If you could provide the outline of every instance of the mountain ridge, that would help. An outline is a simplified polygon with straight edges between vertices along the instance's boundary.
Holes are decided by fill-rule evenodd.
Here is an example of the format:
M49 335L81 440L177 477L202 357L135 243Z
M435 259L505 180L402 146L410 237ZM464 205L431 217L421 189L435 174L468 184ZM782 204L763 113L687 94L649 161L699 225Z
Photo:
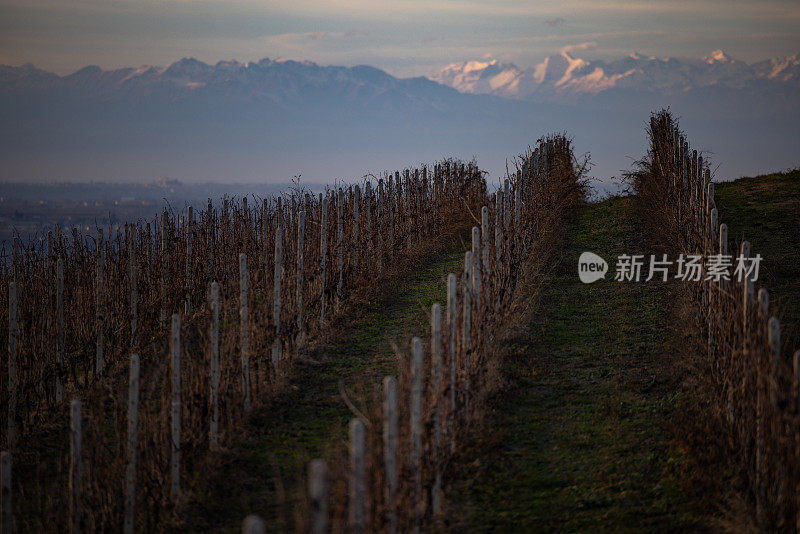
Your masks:
M585 60L575 56L573 52L585 47L565 47L557 55L549 56L535 66L523 69L512 63L502 63L495 59L484 61L471 60L449 64L430 77L435 81L469 94L488 94L514 99L554 99L587 94L596 94L613 89L631 89L639 91L673 94L714 86L738 89L763 90L788 86L794 89L800 88L800 54L754 62L750 64L730 57L721 49L715 50L701 60L647 57L634 53L626 57L610 61L598 60Z

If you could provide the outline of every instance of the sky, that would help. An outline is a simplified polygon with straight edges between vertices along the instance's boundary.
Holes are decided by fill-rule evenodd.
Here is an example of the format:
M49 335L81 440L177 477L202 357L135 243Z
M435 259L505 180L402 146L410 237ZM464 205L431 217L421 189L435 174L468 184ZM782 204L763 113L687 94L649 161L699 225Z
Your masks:
M596 47L581 54L588 59L611 59L634 53L663 57L702 58L719 47L733 57L750 62L800 53L800 3L796 0L704 0L661 0L639 1L611 0L493 0L268 0L0 0L0 64L17 65L28 63L64 75L90 64L108 68L147 65L165 66L182 57L193 57L210 63L232 59L247 61L269 58L308 59L324 65L374 65L396 76L430 75L451 62L490 58L529 67L566 46L587 42L596 43Z

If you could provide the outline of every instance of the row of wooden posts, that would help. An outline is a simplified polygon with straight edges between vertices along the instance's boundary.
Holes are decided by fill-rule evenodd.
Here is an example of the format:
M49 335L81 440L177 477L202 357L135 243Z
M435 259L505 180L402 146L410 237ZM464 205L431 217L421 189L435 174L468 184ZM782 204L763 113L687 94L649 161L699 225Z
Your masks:
M762 528L778 532L800 531L800 422L797 409L800 404L800 350L796 351L791 359L784 355L779 318L770 314L769 295L765 288L755 289L756 269L741 278L735 277L706 280L692 291L706 335L711 370L725 403L725 414L733 440L741 452L748 482L752 488L756 522ZM748 241L743 241L739 247L729 248L728 226L720 221L714 198L714 187L707 164L696 150L692 150L670 113L662 112L651 118L650 131L654 164L665 170L663 176L670 203L660 208L670 210L680 237L679 249L684 253L701 254L705 259L716 255L731 256L734 267L741 257L748 267L757 261Z
M496 324L501 320L519 274L518 269L532 240L536 239L535 186L547 185L549 170L547 162L558 148L549 140L537 146L511 180L507 179L492 197L490 205L482 206L480 224L471 230L471 249L465 252L464 269L461 276L451 273L447 276L447 299L444 311L439 303L433 303L430 312L430 340L427 351L421 337L412 338L406 383L391 375L383 379L380 424L356 417L348 425L347 524L332 526L330 517L331 473L324 459L314 459L307 465L308 530L316 534L328 532L333 526L355 534L379 528L392 534L405 531L421 532L429 522L442 518L444 458L455 453L459 429L470 422L471 379L481 379L482 363L493 356L491 344ZM375 469L382 471L384 484L382 500L385 517L374 517L376 507L369 494L370 477L376 477ZM369 464L369 428L380 429L383 455L378 466ZM256 514L245 517L241 530L248 534L260 534L266 531L267 521ZM401 402L407 402L409 441L407 445L399 442ZM407 451L414 480L400 481L401 453ZM412 509L399 509L398 502L403 483L412 497ZM433 462L433 479L423 480L425 462ZM424 419L426 414L432 414L432 421ZM404 383L408 389L404 392L399 386ZM490 231L490 224L494 224L494 237Z
M56 363L62 371L67 357L65 314L65 260L74 262L73 269L94 263L95 285L94 369L82 380L63 381L67 373L55 372L55 403L70 395L69 526L74 533L83 530L85 446L83 436L84 412L81 397L82 390L116 377L108 369L119 368L119 356L127 351L127 435L125 441L124 530L132 533L136 525L137 481L142 408L140 390L143 383L141 350L152 351L153 344L143 342L153 331L147 326L164 323L169 293L166 256L172 236L183 236L186 269L180 291L181 312L172 315L169 343L169 440L170 458L169 493L175 502L181 496L181 458L186 400L181 397L182 340L182 316L189 321L208 320L209 387L208 448L212 451L219 447L220 404L221 285L212 279L207 285L207 314L196 314L204 306L195 293L204 284L195 271L192 252L206 247L210 256L226 249L223 237L243 233L234 244L245 250L267 249L266 219L249 218L245 199L241 211L248 223L223 217L218 228L211 207L197 224L191 207L182 226L166 217L151 230L132 225L112 243L97 247L93 259L78 245L70 255L63 249L55 261ZM377 270L384 260L411 249L421 236L442 230L444 212L463 210L465 201L486 199L483 178L475 167L450 163L436 167L431 186L424 181L425 169L402 185L397 174L395 184L379 182L376 196L367 182L365 196L354 186L348 203L344 188L320 197L317 211L307 195L287 212L277 200L272 261L272 343L269 361L276 371L285 350L323 329L328 315L326 301L335 307L345 300L347 285L359 282L344 275L357 272L359 261L359 242L377 248ZM546 184L548 157L556 150L551 139L531 154L527 164L492 197L495 254L491 254L490 206L482 206L480 227L472 228L472 250L466 252L460 304L457 296L458 276L448 276L447 328L449 333L451 418L456 417L456 402L461 402L460 416L466 421L469 405L471 351L484 337L516 281L515 269L535 231L534 202L537 184ZM59 232L39 255L31 247L24 256L15 254L10 264L4 261L2 272L8 282L7 449L2 456L2 519L5 532L14 528L11 475L12 453L20 447L27 428L18 429L20 338L19 284L30 289L46 278L55 244L62 242ZM245 414L252 409L252 346L251 274L246 251L238 254L240 390L240 407ZM411 426L413 431L414 462L421 462L423 382L422 345L418 338L413 341ZM364 493L364 421L353 421L351 429L356 497ZM388 376L384 383L387 418L385 436L390 444L397 441L398 383ZM109 313L102 305L109 289L116 295L128 292L127 313L127 329L107 324ZM315 498L322 510L314 524L324 524L325 465L317 461L311 468ZM291 225L294 235L294 289L286 287L285 228ZM438 406L434 433L437 447L449 432L451 454L455 447L455 419L449 430L442 427L443 407ZM315 294L308 294L305 271L309 251L316 254L318 288ZM432 341L436 388L443 388L442 346ZM293 297L293 332L282 331L286 293ZM306 225L310 212L319 230L318 248L308 248ZM351 521L356 526L365 524L367 512L358 508L359 497L353 499ZM443 336L440 305L433 306L433 340ZM441 501L441 470L439 465L431 494L434 510ZM329 264L328 240L331 227L336 235L336 267ZM161 304L160 311L141 307L143 281L149 281L150 292L144 302ZM231 271L215 257L207 274L225 274ZM123 272L128 284L105 285L110 274ZM397 490L396 473L388 478L387 499ZM319 316L309 319L308 302L315 301ZM328 212L335 204L336 226L328 225ZM328 298L328 279L336 279L334 297ZM395 473L391 459L387 451L387 473ZM266 273L260 273L261 290L265 289ZM157 254L152 242L161 242L161 255ZM386 231L392 246L383 248ZM346 208L353 224L345 224ZM160 271L156 285L149 278ZM251 236L253 226L261 231L260 235ZM229 276L224 287L235 286ZM223 213L234 207L224 202ZM358 231L364 222L366 238ZM93 466L96 477L103 466ZM364 268L362 276L375 272ZM408 217L403 226L397 218ZM120 332L128 339L120 343ZM49 320L39 323L51 328Z
M22 323L29 327L21 336L18 286L30 289L45 280L51 264L55 266L56 362L60 372L51 373L56 407L66 393L71 396L69 503L71 528L80 531L83 445L81 440L82 390L118 377L109 373L109 356L127 351L108 351L109 343L129 347L128 400L128 434L126 442L125 531L133 531L135 518L140 369L139 349L151 350L152 345L142 344L143 334L151 335L142 313L162 324L169 300L166 253L176 236L184 242L186 273L180 290L187 290L180 300L183 314L172 315L170 338L171 396L169 400L171 457L169 492L176 501L181 492L181 416L186 404L181 398L181 354L189 349L181 349L181 315L196 321L197 299L192 290L202 286L191 262L192 250L206 237L214 246L208 248L211 271L223 275L230 270L218 264L217 250L225 250L224 236L230 237L244 249L265 248L269 236L275 248L271 259L265 253L265 260L274 266L272 282L272 321L267 326L274 329L270 360L276 371L286 348L307 341L309 334L323 331L335 308L344 304L348 287L383 270L385 260L413 254L412 248L425 236L443 230L447 213L465 209L462 203L484 196L485 184L475 166L449 162L436 166L429 181L426 169L381 180L375 192L368 181L363 195L359 186L321 194L316 206L309 195L300 195L292 210L283 209L279 198L276 202L275 232L267 236L266 202L261 222L248 213L246 198L242 201L241 220L233 222L225 216L215 225L213 208L200 214L201 222L195 222L191 207L182 226L164 216L155 231L130 224L115 242L105 242L100 230L94 259L84 252L75 233L73 253L67 253L58 230L38 252L32 245L24 254L15 253L11 262L3 262L2 273L8 282L7 425L3 478L3 517L11 521L11 453L22 446L27 429L16 424L24 414L18 413L21 388L29 401L32 389L44 384L20 381L20 347L31 341L32 327L40 317L26 315ZM75 269L93 262L96 329L93 373L83 381L63 382L67 328L65 324L65 263L69 260ZM250 304L253 300L247 252L238 253L239 343L242 412L248 413L253 401L250 366L253 356L250 338L254 328ZM220 411L218 400L220 384L220 284L213 280L208 286L208 310L210 314L210 378L208 436L209 450L217 449L219 441ZM125 272L128 328L105 324L110 311L103 308L107 288L121 295L121 284L106 286L105 279L118 272ZM161 293L160 299L146 298L146 303L161 302L160 312L142 308L140 266L146 274L161 270L160 283L149 287ZM285 229L291 225L294 238L293 289L286 284ZM306 214L314 213L318 249L307 246ZM294 331L283 332L286 294L292 297ZM22 366L28 370L42 361L29 358L35 352L30 345ZM367 253L378 262L359 270L359 255ZM308 251L316 254L317 266L308 273L305 268ZM222 230L229 225L247 235L243 240ZM309 318L307 302L315 302L319 315ZM336 209L335 226L328 224L330 208ZM161 256L157 255L152 241L158 242L160 229ZM328 248L330 229L336 237L335 246ZM226 200L223 204L223 213L236 208ZM329 290L328 279L336 280L334 292ZM41 321L47 331L53 325L48 321ZM261 291L267 278L260 273ZM51 263L56 247L60 256ZM254 225L261 235L251 236ZM122 331L128 342L119 343ZM29 311L38 309L27 302ZM234 285L228 277L225 287ZM155 258L160 266L147 261ZM205 235L200 228L211 228ZM316 285L316 293L307 294Z
M378 244L377 271L382 272L384 252L380 228L387 224L390 236L389 259L395 254L395 233L402 229L397 223L401 213L412 212L412 192L421 185L424 189L423 198L414 198L419 213L424 202L433 207L426 213L425 228L408 227L405 245L412 245L412 230L421 233L439 225L437 213L442 207L441 193L454 193L459 185L450 173L455 173L457 165L436 166L431 186L427 184L427 168L412 173L405 171L405 184L398 173L387 179L386 193L381 179L375 195L368 181L363 196L358 185L350 188L349 198L343 189L319 196L318 209L311 205L309 195L305 194L305 203L291 199L293 210L285 214L279 197L275 203L275 215L269 216L266 200L261 224L251 222L263 228L262 243L267 243L265 220L275 219L273 239L274 245L272 259L265 250L265 264L273 264L273 313L274 341L272 351L273 365L279 360L282 343L282 297L287 298L282 286L286 264L284 258L284 220L291 219L296 237L294 280L296 287L293 304L296 308L296 332L291 342L302 340L310 321L304 311L308 283L297 283L315 275L319 279L317 295L310 296L319 306L319 324L324 325L328 317L328 273L334 266L329 263L328 231L319 231L318 267L306 273L304 258L307 208L319 211L315 224L327 230L329 206L335 205L336 215L335 273L336 285L334 304L341 303L348 273L357 274L361 241L368 251ZM22 255L15 252L9 266L4 257L3 274L9 281L7 299L9 310L9 354L7 362L7 382L8 400L6 445L12 445L17 435L16 428L19 390L28 384L20 384L17 366L20 332L18 313L19 284L34 285L47 278L52 258L59 256L55 262L55 362L57 371L52 374L55 403L60 403L63 396L65 369L65 305L74 303L65 302L64 259L68 254L58 231L56 239L50 231L43 250L28 263L38 264L42 271L37 272L28 265L20 266ZM191 206L181 228L164 213L160 230L161 256L156 258L149 222L145 233L136 225L126 225L123 241L117 240L116 261L125 265L129 322L128 336L130 348L137 349L141 335L138 249L142 248L161 265L160 299L161 303L160 324L164 324L169 301L167 268L170 244L176 231L182 230L178 238L184 241L186 273L182 286L186 291L184 313L191 313L191 288L203 285L196 283L192 247L199 232ZM98 230L95 255L95 328L94 374L101 376L107 363L106 331L120 326L107 324L109 309L106 292L107 265L113 242L105 242L102 230ZM238 254L242 329L241 344L243 354L248 350L247 322L248 269L247 254ZM221 245L217 228L211 228L206 237L211 240L208 265L216 264L214 245ZM352 232L346 237L345 208L350 211ZM478 172L474 167L460 164L461 176ZM47 323L38 333L46 337L52 329L47 312ZM200 216L210 221L213 216L213 208L209 202L209 211ZM360 240L359 224L365 224L366 239ZM243 217L249 216L246 197L242 202ZM230 208L224 200L222 217ZM365 217L359 217L359 207L363 204ZM85 327L85 314L76 318ZM79 236L73 232L76 251ZM245 406L249 402L245 383ZM82 384L76 381L71 386L80 388ZM115 293L121 297L118 283ZM373 224L373 216L381 221ZM84 268L87 261L76 267ZM14 251L19 247L15 239ZM36 386L44 386L36 379Z

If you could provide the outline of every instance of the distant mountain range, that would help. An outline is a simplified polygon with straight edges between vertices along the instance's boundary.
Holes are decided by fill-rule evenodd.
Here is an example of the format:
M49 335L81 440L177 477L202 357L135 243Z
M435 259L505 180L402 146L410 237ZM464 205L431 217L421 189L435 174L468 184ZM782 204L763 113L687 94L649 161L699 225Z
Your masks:
M788 88L795 90L800 88L800 54L748 64L730 57L721 50L715 50L702 60L681 60L673 58L644 57L637 54L612 61L593 60L589 61L575 57L568 46L557 55L548 57L534 67L522 69L511 63L502 63L497 60L481 61L467 61L448 65L431 78L440 83L454 88L464 93L487 94L516 99L545 99L588 94L592 95L616 89L675 94L706 88L719 88L754 91L778 91Z
M423 77L398 79L379 69L367 66L345 67L323 66L307 61L261 59L257 62L222 61L212 66L192 58L184 58L164 68L149 66L104 71L98 66L87 66L67 76L60 76L37 68L30 64L14 67L0 65L0 97L40 98L50 96L99 102L158 103L192 100L218 100L230 104L245 103L287 108L298 105L305 106L310 103L353 102L361 106L400 108L406 110L410 107L430 108L455 95L455 91Z
M796 147L800 145L800 59L796 56L747 64L717 50L702 60L657 59L635 55L614 61L584 60L577 57L580 47L567 48L528 70L495 61L473 61L451 64L430 78L398 78L371 66L322 66L306 61L264 59L256 62L225 61L212 65L186 57L166 67L146 67L105 70L91 65L63 77L29 65L0 67L0 181L96 180L149 182L162 176L189 181L286 182L297 175L310 182L327 183L450 157L473 158L497 180L505 172L506 161L548 132L565 131L574 136L578 152L592 152L595 175L607 182L644 153L644 126L650 111L671 105L701 149L711 153L729 176L799 165Z

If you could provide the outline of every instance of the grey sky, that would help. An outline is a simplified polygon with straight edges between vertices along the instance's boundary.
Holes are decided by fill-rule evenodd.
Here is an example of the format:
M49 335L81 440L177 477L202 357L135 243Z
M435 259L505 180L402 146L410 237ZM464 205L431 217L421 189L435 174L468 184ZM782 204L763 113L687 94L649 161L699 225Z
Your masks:
M64 75L90 63L107 68L148 64L165 65L186 55L212 63L222 59L255 60L265 57L307 59L323 64L371 64L399 76L426 75L451 62L491 57L529 67L565 46L589 41L597 43L597 48L581 52L580 57L619 57L635 51L647 55L700 58L721 47L731 56L749 61L800 53L800 3L796 0L617 1L595 0L528 1L428 0L271 0L0 0L0 63L15 65L29 62Z

